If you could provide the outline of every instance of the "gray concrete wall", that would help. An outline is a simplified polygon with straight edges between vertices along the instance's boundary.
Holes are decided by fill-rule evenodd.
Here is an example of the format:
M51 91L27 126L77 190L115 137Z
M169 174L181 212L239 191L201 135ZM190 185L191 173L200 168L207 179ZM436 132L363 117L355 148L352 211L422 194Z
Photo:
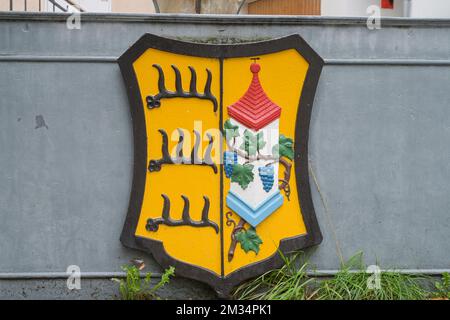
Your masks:
M298 33L326 60L315 103L311 126L310 163L325 202L325 207L314 183L312 188L315 207L324 237L322 245L308 252L318 271L329 275L337 270L342 256L345 260L360 250L364 251L367 263L379 262L384 268L400 268L409 272L439 273L450 268L450 127L450 20L435 21L384 19L381 30L371 31L366 28L364 19L234 17L90 15L83 16L81 30L67 30L64 16L15 14L2 13L0 21L0 298L108 298L117 293L110 281L131 258L143 257L150 271L161 272L150 256L123 248L118 240L127 209L132 175L132 131L128 102L116 59L145 32L176 38L215 42L263 39ZM190 298L214 297L213 291L201 284L177 278L165 294L169 296ZM86 278L80 292L68 292L64 285L65 269L72 264L78 265Z

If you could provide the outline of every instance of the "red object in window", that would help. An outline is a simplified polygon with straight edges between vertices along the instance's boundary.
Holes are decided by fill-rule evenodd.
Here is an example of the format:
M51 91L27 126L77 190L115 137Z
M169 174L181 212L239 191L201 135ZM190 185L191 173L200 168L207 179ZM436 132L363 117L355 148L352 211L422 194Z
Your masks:
M386 9L394 9L394 0L381 0L381 8Z

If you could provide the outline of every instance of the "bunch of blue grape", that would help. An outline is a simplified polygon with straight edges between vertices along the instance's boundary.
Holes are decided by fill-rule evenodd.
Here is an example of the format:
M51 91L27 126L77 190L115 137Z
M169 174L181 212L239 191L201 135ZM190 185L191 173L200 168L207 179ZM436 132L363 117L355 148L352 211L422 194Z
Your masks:
M226 177L229 178L232 176L233 170L233 165L236 164L237 164L238 156L237 158L237 153L229 151L225 151L227 152L224 152L224 166Z
M259 172L259 175L263 185L263 189L267 192L269 192L272 188L274 184L274 168L273 164L268 166L260 167L258 168Z

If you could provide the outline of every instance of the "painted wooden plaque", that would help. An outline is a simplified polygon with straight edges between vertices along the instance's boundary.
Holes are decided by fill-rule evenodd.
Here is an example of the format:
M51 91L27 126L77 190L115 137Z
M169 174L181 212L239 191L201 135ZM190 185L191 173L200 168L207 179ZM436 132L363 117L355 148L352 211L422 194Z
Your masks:
M323 64L322 60L300 36L294 35L275 40L235 45L214 45L183 42L146 34L118 59L130 100L134 139L134 176L129 209L121 237L122 242L125 246L150 252L162 267L174 266L178 275L208 283L222 296L227 296L236 285L282 264L279 252L286 253L319 244L322 239L312 203L308 171L308 132L314 97Z

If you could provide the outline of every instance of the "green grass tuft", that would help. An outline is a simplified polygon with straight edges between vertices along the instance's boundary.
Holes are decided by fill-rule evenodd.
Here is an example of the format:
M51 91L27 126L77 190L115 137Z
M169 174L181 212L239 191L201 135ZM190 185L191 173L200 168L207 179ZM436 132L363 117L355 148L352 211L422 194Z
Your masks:
M119 279L115 278L111 280L118 282L119 284L120 299L125 300L152 300L159 299L157 294L157 290L168 284L170 279L175 273L175 269L171 267L165 270L159 282L152 286L151 283L152 275L149 271L142 280L141 276L140 271L137 267L133 265L134 266L123 266L122 268L126 273L126 277L123 279Z
M302 254L298 253L288 257L284 256L280 251L280 254L285 264L279 269L272 270L249 282L245 283L236 289L233 295L235 299L246 300L307 300L311 294L309 285L313 280L308 277L306 272L308 265L306 262L302 263Z
M374 274L367 273L362 258L362 253L357 254L347 261L336 275L328 279L324 279L308 276L307 271L309 266L307 261L303 260L301 254L297 253L287 258L282 255L285 265L279 269L270 271L263 275L240 286L234 293L234 298L238 299L259 300L383 300L419 300L428 298L431 294L421 286L421 280L430 280L424 277L405 274L393 271L379 272L380 282L376 285L369 286L374 283ZM443 282L441 288L445 287Z
M435 285L436 291L433 295L434 298L439 299L450 299L450 273L444 273L441 281L435 282Z
M428 292L420 286L420 281L426 278L401 273L393 271L380 272L378 275L380 280L377 286L375 286L375 274L367 273L362 257L362 253L358 253L342 266L340 271L332 278L321 281L320 285L315 298L321 300L419 300L427 298Z

